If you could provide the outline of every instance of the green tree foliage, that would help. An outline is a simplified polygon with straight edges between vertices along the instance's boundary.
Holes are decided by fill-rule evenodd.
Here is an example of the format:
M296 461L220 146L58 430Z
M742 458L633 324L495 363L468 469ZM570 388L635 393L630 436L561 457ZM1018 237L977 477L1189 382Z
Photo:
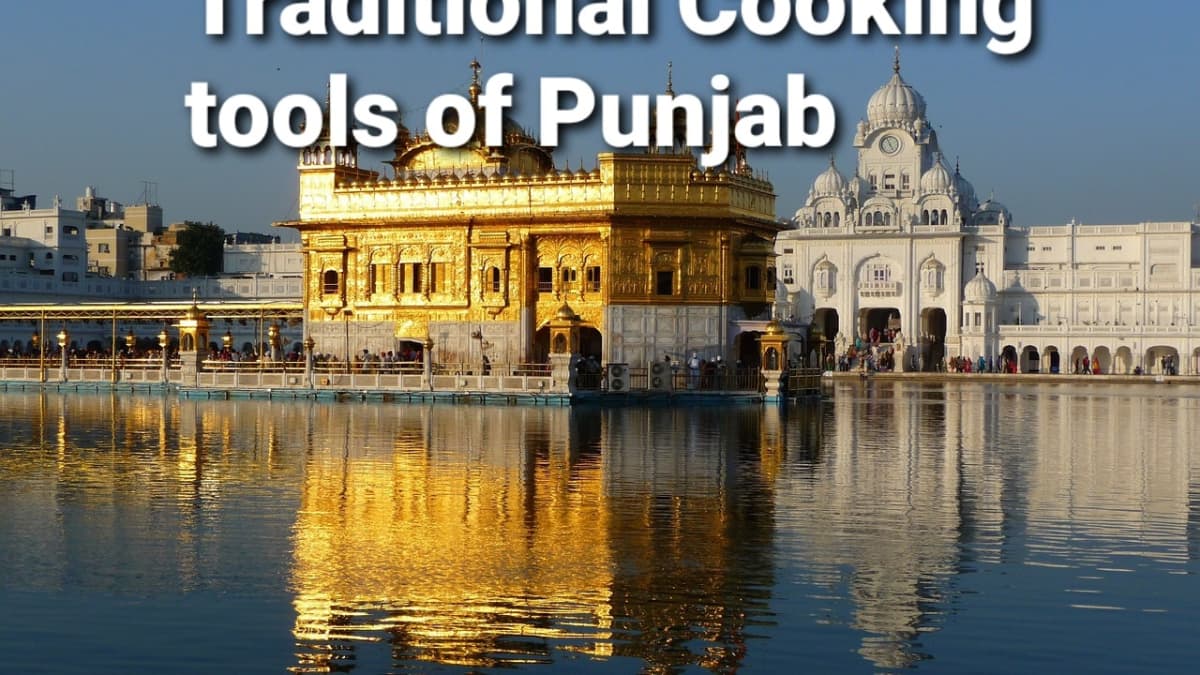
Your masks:
M213 223L203 223L187 221L185 230L180 231L177 237L177 245L171 255L170 268L174 273L190 277L218 275L222 270L225 231Z

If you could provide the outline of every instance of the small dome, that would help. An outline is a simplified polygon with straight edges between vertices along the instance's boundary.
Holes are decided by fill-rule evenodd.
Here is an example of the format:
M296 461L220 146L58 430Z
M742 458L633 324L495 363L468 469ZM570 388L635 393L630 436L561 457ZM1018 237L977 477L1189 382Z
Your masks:
M850 181L848 186L851 197L861 201L862 197L868 192L867 188L867 184L857 173Z
M1005 205L991 198L979 205L978 209L975 213L973 218L976 225L1002 225L1006 227L1011 225L1013 221L1011 213Z
M979 210L981 212L1009 213L1009 211L1005 205L991 198L980 205Z
M944 164L941 157L939 156L932 167L922 176L920 183L922 192L927 194L946 193L950 193L955 186L954 179L947 168Z
M902 79L899 73L898 63L893 77L870 98L868 105L868 120L873 126L891 123L911 123L925 117L926 103L922 96Z
M778 320L772 320L767 325L765 334L771 336L777 336L786 334Z
M976 200L976 195L973 185L966 179L961 174L956 167L954 178L955 186L965 205L969 208L973 208Z
M185 311L185 320L195 321L200 320L205 318L205 316L195 303Z
M568 304L565 303L556 313L555 318L561 321L576 321L580 319Z
M975 277L967 283L964 292L965 301L969 303L984 303L995 300L997 296L997 290L993 282L989 280L980 268Z
M814 196L824 196L831 195L840 196L845 189L847 184L845 179L836 168L835 163L831 160L829 168L824 172L818 176L814 182L813 191Z

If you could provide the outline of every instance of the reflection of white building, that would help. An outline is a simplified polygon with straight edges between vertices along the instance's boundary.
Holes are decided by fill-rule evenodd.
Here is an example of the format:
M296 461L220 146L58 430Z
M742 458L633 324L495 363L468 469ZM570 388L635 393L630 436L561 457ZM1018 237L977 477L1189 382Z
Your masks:
M832 350L876 329L900 328L906 345L904 367L932 369L944 357L961 356L1018 362L1021 371L1068 372L1086 356L1107 373L1128 373L1139 367L1158 374L1172 359L1181 373L1200 374L1200 288L1200 226L1188 222L1016 227L1009 209L991 199L981 202L957 166L948 166L921 95L901 78L898 58L893 77L870 98L866 119L859 123L854 142L859 154L855 174L846 177L834 164L816 178L805 205L795 213L793 228L776 239L783 315L813 328L812 343Z

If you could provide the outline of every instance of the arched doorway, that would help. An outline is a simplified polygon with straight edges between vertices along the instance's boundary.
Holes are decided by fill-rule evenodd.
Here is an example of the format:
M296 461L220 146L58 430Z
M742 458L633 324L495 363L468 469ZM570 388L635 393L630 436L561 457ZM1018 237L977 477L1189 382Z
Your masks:
M1116 352L1113 368L1113 374L1131 374L1134 368L1133 359L1133 355L1131 349L1127 347L1119 347Z
M930 372L936 370L945 358L945 342L948 329L948 319L945 311L940 308L927 308L921 312L921 331L920 340L922 355L924 362L923 370Z
M1112 356L1110 350L1106 347L1097 347L1094 351L1092 357L1093 364L1092 367L1092 372L1102 374L1112 374ZM1096 370L1098 364L1099 371Z
M901 318L900 311L895 308L865 308L860 310L859 323L859 336L846 336L850 338L861 337L868 342L877 343L891 343L891 335L900 330L901 326Z
M1090 356L1086 347L1076 347L1072 352L1069 366L1071 374L1080 374L1084 372L1084 359L1086 358L1090 361Z
M585 358L591 358L599 362L602 357L603 351L603 337L599 330L594 328L585 326L580 328L580 355Z
M424 348L423 343L415 340L402 340L397 343L398 351L396 354L396 358L402 369L407 369L407 364L420 364L423 368L424 354L423 355Z
M1040 373L1040 355L1036 346L1028 346L1023 349L1021 353L1021 372L1026 373Z
M1043 369L1052 374L1058 374L1062 372L1061 355L1056 347L1050 346L1043 351L1042 360Z
M1013 346L1009 345L1004 347L1001 353L1001 366L1002 372L1009 373L1014 373L1018 372L1018 354L1017 349Z
M812 332L810 339L812 345L818 349L822 358L831 353L834 349L833 343L840 329L838 312L834 309L828 308L822 308L815 311L812 327Z
M531 362L540 364L549 362L550 346L550 328L547 326L536 331L530 355Z
M760 365L760 355L759 353L760 339L763 333L755 331L749 331L738 334L735 338L736 365L740 368L758 368Z
M1179 358L1177 350L1171 347L1161 346L1151 347L1147 352L1145 366L1146 372L1165 375L1173 375L1179 373Z

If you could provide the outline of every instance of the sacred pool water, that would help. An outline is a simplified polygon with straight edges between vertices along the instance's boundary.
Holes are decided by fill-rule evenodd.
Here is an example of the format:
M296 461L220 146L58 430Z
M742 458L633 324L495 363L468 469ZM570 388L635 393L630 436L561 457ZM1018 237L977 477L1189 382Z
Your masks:
M879 672L1171 672L1191 669L1200 614L1200 433L1200 393L1182 386L923 384L875 381L839 384L825 403L803 407L559 408L181 400L172 395L0 393L0 651L10 672L98 673L461 672Z

